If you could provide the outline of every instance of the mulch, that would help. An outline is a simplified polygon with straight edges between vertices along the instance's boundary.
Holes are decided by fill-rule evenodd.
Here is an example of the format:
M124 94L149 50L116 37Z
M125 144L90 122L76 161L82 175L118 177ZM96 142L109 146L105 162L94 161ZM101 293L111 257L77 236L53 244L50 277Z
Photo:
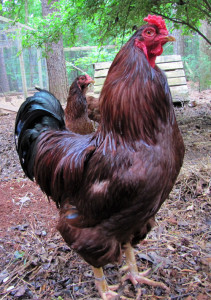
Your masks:
M210 127L211 123L210 110L210 100L211 90L200 93L194 90L191 94L192 100L196 101L197 106L189 108L188 104L175 108L179 125L183 135L186 148L186 153L183 167L173 190L157 215L157 225L143 242L136 247L136 254L139 270L141 271L151 268L150 279L164 282L170 289L169 294L160 288L153 288L142 284L141 289L142 296L129 282L119 283L124 272L119 269L124 265L124 258L120 265L107 265L104 269L109 284L119 284L118 292L121 298L136 299L207 300L211 298L211 290L209 274L211 263L211 254L210 227L211 223L210 210L210 175L211 171L210 158ZM81 259L78 255L68 248L56 230L58 212L53 202L48 200L36 184L27 179L22 172L15 149L13 131L14 127L15 113L0 113L0 224L0 299L99 299L99 295L95 287L94 278L90 266Z

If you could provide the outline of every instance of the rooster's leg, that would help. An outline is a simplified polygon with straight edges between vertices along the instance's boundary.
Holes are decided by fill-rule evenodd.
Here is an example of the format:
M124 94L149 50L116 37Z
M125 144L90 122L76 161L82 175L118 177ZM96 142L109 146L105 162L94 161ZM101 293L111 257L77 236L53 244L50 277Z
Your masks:
M122 281L129 280L131 281L134 286L135 286L138 284L146 284L155 287L160 287L168 291L169 291L169 289L164 283L151 280L146 277L150 272L150 269L147 270L141 273L138 272L138 270L135 258L134 251L131 245L128 243L126 246L125 252L127 268L128 272L122 279Z
M94 274L95 278L95 283L98 290L103 300L114 300L119 299L119 298L118 294L112 291L110 287L110 290L109 287L107 283L104 275L103 270L102 268L96 268L92 267L93 269Z

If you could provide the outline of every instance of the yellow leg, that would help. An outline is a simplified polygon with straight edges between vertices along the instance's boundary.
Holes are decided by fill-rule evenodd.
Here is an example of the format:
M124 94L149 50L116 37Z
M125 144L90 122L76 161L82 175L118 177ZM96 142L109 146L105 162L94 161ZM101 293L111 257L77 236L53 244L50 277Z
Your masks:
M169 289L164 283L151 280L146 277L149 274L150 270L151 269L146 270L145 272L139 273L138 270L135 258L134 251L131 245L128 243L126 246L125 251L126 261L128 273L122 278L122 281L128 280L129 279L135 287L138 283L143 284L145 284L156 287L160 287L168 291L169 291Z
M103 300L114 300L119 299L119 298L118 294L110 290L105 278L105 276L102 268L98 268L92 267L93 269L94 274L95 278L95 283L100 295L101 296Z

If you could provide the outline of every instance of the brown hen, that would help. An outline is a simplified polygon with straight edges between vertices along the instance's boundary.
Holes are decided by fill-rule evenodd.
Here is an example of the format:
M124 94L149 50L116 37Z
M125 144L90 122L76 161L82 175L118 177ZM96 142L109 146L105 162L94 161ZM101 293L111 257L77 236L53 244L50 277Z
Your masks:
M72 131L76 133L83 134L81 135L88 134L94 132L94 128L93 124L89 118L88 115L88 110L87 105L86 94L88 87L90 83L94 83L93 79L88 75L87 74L85 75L81 75L79 76L75 79L70 87L68 96L67 100L67 104L65 110L65 123L67 128Z

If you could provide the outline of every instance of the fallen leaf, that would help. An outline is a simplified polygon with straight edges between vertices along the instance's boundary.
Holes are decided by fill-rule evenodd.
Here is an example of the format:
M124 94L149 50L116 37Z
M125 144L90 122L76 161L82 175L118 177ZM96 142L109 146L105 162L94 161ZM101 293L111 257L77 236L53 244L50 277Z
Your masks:
M6 283L10 277L11 276L7 276L7 277L3 279L3 283Z
M177 225L178 224L177 220L173 217L172 217L168 219L168 222L173 225Z
M27 289L27 286L20 286L17 291L14 295L16 297L22 297L25 293Z
M171 251L175 251L175 247L174 249L171 245L167 245L167 248Z
M153 260L153 264L159 265L157 264L162 263L163 268L164 267L168 267L171 263L171 261L166 257L162 257L158 255L157 254L156 252L153 251L149 252L148 253L149 257Z
M189 226L188 222L184 221L178 221L178 225L181 226Z
M205 294L199 294L196 299L199 300L208 300L209 299L207 295Z
M17 204L23 204L28 201L30 201L30 198L26 196L24 196L24 198L23 196Z
M13 286L11 286L7 288L7 292L12 290L16 287Z
M208 267L211 263L211 257L203 257L205 258L201 258L201 260L200 260L203 265L208 265Z
M15 259L21 259L25 254L25 252L21 251L15 251L14 256Z
M30 224L23 224L19 225L13 226L10 228L14 230L16 229L21 231L25 231L26 229L29 225Z
M194 207L193 204L187 207L187 211L193 210Z

